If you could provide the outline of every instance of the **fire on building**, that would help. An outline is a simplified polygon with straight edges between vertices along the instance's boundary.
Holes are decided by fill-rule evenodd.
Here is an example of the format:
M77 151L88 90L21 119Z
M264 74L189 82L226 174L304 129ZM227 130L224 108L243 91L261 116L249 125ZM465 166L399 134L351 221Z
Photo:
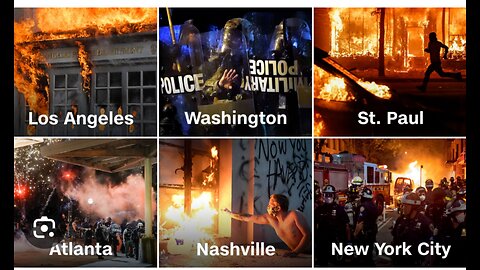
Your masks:
M382 52L380 48L384 48L383 53L385 57L385 67L387 71L396 72L404 72L417 69L424 70L428 64L424 50L427 46L429 32L436 32L438 39L444 42L449 48L448 62L444 64L446 68L465 69L466 61L466 9L461 8L336 8L334 9L317 9L315 13L331 22L323 29L318 29L320 36L329 36L320 40L320 48L324 49L340 63L348 68L354 65L359 69L378 69L377 59ZM384 34L383 40L380 35L383 30Z
M443 42L449 48L441 67L447 72L454 71L458 82L460 75L466 76L466 9L460 8L316 8L315 13L314 99L315 103L315 135L331 135L372 134L372 130L356 124L356 114L362 110L374 108L376 112L384 113L388 107L391 111L400 110L405 113L422 110L427 114L443 112L442 118L448 119L449 125L435 122L435 118L428 119L421 134L433 134L439 130L447 135L462 134L466 128L458 124L465 117L464 85L444 79L450 86L438 86L434 94L447 95L448 90L457 97L448 101L441 99L429 99L425 96L417 97L419 93L416 87L420 85L430 61L430 54L423 50L428 46L430 33L435 32L439 41ZM448 104L455 104L458 109L446 112L443 108ZM401 130L395 130L392 134L398 135ZM352 127L343 131L342 126ZM379 133L386 134L388 130Z
M311 266L311 255L307 249L295 258L281 259L281 256L208 256L198 255L198 245L223 246L249 246L253 242L274 246L277 254L284 254L289 250L269 224L255 224L251 222L242 222L233 218L230 213L239 213L255 215L265 215L271 194L285 194L289 201L289 209L297 209L307 220L311 219L311 185L310 166L311 147L308 140L160 140L159 145L161 154L159 164L159 211L160 266L167 266L281 266ZM297 153L296 158L292 158L292 153ZM288 169L285 164L290 164Z
M154 8L40 8L36 9L15 9L14 68L15 121L14 127L16 135L125 135L132 136L156 134L156 27L157 14ZM92 125L93 118L106 117L119 119L128 114L132 116L133 124L114 125L110 120L108 124ZM79 116L84 115L87 120L80 124L63 124L67 115ZM53 116L58 120L58 125L51 121Z

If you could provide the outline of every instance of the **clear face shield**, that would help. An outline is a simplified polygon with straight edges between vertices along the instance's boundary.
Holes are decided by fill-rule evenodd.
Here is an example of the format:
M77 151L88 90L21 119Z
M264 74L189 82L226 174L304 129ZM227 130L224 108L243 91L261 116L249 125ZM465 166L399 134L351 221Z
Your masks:
M194 73L201 72L203 66L204 60L201 35L198 29L189 21L186 21L181 27L180 31L180 35L178 43L179 46L178 59L181 65L181 71L188 73Z

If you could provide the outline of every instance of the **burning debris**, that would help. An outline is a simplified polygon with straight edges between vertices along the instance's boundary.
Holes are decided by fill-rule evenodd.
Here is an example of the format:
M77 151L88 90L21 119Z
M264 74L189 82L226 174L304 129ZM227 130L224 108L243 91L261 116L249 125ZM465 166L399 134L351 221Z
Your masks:
M212 192L204 191L197 196L192 198L191 210L191 214L189 215L185 213L184 208L185 202L183 194L174 194L172 197L172 204L165 213L166 221L172 223L174 227L165 231L163 235L163 239L169 239L167 248L170 254L190 254L196 243L207 242L213 242L213 237L212 230L214 223L214 219L218 212L213 207L213 203Z
M314 83L315 98L321 99L327 101L352 101L356 99L347 89L347 85L345 82L344 78L343 78L330 74L324 70L315 65ZM384 99L390 99L392 95L388 86L384 85L380 85L373 82L364 81L359 78L356 82L363 88L378 97Z
M64 42L68 40L73 40L78 48L77 55L83 81L82 87L89 97L93 65L89 59L88 46L82 40L99 37L141 32L150 32L156 30L157 11L153 8L42 8L31 10L18 10L26 12L31 11L33 16L25 19L21 18L14 23L14 81L16 89L25 96L25 99L31 110L39 114L49 114L49 88L50 78L45 70L50 65L42 53L43 49L58 46L54 42Z

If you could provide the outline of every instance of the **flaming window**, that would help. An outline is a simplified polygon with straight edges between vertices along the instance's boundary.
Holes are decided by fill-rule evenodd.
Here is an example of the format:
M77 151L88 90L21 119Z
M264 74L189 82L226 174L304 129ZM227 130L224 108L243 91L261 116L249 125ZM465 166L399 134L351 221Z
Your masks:
M54 127L48 126L33 128L29 135L43 134L54 135L156 135L156 34L157 10L153 8L116 8L112 9L94 8L64 8L40 9L17 9L16 13L14 49L15 53L15 90L19 93L18 97L19 101L16 115L22 116L27 107L37 114L57 114L61 121L68 110L84 114L126 113L133 110L134 124L130 126L113 127L103 126L89 130L82 127ZM16 134L23 135L29 126L23 121L15 124Z

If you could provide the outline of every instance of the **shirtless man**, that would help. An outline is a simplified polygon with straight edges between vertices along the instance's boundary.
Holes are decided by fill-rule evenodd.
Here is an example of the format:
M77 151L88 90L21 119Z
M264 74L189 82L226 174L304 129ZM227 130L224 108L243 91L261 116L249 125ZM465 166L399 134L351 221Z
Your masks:
M269 204L266 209L268 213L260 215L256 215L232 213L229 209L225 209L226 212L230 213L231 217L240 221L251 222L258 224L268 224L273 227L273 228L279 237L291 250L283 256L295 257L300 253L305 251L309 248L311 239L311 232L305 217L298 211L294 210L290 211L288 209L289 203L288 198L284 195L278 194L274 194L270 196Z

